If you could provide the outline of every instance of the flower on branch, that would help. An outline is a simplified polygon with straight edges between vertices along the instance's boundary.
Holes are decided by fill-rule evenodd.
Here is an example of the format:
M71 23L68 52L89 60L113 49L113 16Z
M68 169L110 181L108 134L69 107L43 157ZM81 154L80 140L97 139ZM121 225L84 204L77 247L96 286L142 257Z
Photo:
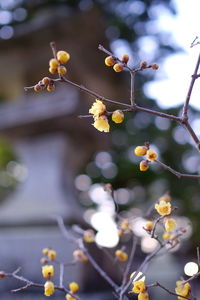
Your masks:
M171 204L168 202L166 202L162 200L160 202L155 204L155 208L157 211L161 216L168 215L171 213Z
M119 249L115 251L115 255L118 260L123 262L127 260L128 258L128 254L124 251Z
M110 126L108 122L108 120L106 116L103 115L94 119L94 123L92 125L98 130L102 132L109 132L110 128Z
M75 300L77 299L69 294L66 294L65 299L68 300Z
M76 261L87 262L88 260L87 256L85 254L81 249L78 249L73 252L73 256Z
M47 296L51 296L54 292L55 288L54 287L54 283L51 281L46 281L46 283L44 285L44 295Z
M112 115L112 121L116 123L122 123L124 119L124 114L121 110L117 110L113 112Z
M182 295L180 296L178 296L178 299L182 300L186 299L184 298L183 297L188 297L190 296L191 288L190 284L189 283L185 283L184 285L183 281L177 281L176 284L177 287L175 289L176 293L180 295ZM181 296L183 296L182 298Z
M146 290L146 286L144 282L142 281L133 281L133 285L132 292L135 293L139 294L139 293L147 291Z
M146 154L147 160L151 161L155 161L155 159L156 159L158 155L157 154L153 149L148 149L150 150L147 150Z
M140 156L142 156L146 155L148 148L145 146L137 146L134 150L135 155Z
M87 229L89 230L85 230L83 234L83 240L88 243L90 243L94 242L95 238L95 234L93 229Z
M93 103L91 108L89 109L89 113L92 114L93 114L93 116L98 118L99 116L103 115L106 111L106 107L103 103L103 102L97 99L96 98L96 102Z
M72 283L69 283L69 288L71 293L77 293L79 289L79 287L78 283L74 282L70 282Z
M54 276L54 266L52 265L46 265L42 266L42 274L44 278L50 278Z
M164 222L165 229L167 232L172 231L176 228L177 224L175 220L172 218L166 218L165 217Z
M149 300L149 296L147 291L145 292L139 293L138 298L138 300Z

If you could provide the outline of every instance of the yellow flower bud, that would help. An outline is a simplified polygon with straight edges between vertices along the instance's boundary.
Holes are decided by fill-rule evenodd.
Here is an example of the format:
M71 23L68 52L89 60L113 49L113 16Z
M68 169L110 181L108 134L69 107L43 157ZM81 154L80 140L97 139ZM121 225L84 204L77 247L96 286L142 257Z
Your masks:
M151 68L154 70L157 70L159 67L159 65L155 63L156 64L152 64Z
M46 77L45 76L42 80L42 82L45 86L49 84L50 82L50 78Z
M36 92L40 92L42 89L42 87L38 84L37 83L34 87L34 91Z
M70 292L73 293L77 293L79 289L79 285L75 282L71 282L69 285Z
M154 223L151 221L147 221L145 225L145 229L148 231L152 231L154 226Z
M134 293L138 293L138 294L142 292L146 291L146 286L144 282L142 281L133 281L133 285L132 292Z
M128 258L128 254L125 252L121 250L116 250L115 253L115 255L118 260L123 262L127 260Z
M54 266L52 265L46 265L42 266L42 274L44 278L50 278L54 276Z
M54 283L50 281L46 281L46 283L44 285L44 295L47 296L51 296L54 292L55 288L54 287Z
M173 236L174 235L168 232L164 232L166 233L163 233L162 238L165 240L170 240Z
M165 218L164 221L165 230L168 231L173 231L176 227L177 223L176 222L173 218Z
M73 256L76 261L87 262L88 260L87 256L85 254L82 250L78 249L73 252Z
M50 66L49 71L51 74L56 74L57 72L57 68L53 68L51 67Z
M148 161L144 160L143 159L140 163L140 171L145 171L149 169L149 165Z
M143 69L145 69L147 66L147 62L146 61L142 61L140 64L140 68Z
M77 299L69 294L66 294L65 298L67 299L65 300L75 300Z
M122 123L124 119L124 114L121 110L117 110L113 112L112 115L112 121L116 123Z
M121 72L122 71L124 67L123 64L117 63L113 66L114 71L117 72Z
M115 59L113 56L109 56L105 58L105 65L108 66L113 66L114 65L116 60Z
M157 157L157 153L152 149L148 149L150 150L147 150L146 156L147 154L147 159L150 161L154 161Z
M48 84L47 87L47 91L49 92L53 92L55 89L55 85L53 84Z
M131 230L131 224L129 220L127 219L125 219L121 221L119 225L119 227L123 232L124 233L129 233Z
M57 54L57 58L60 63L63 64L69 61L70 57L70 54L68 52L64 51L60 50L62 51L58 51Z
M56 258L57 254L55 250L50 249L48 252L48 254L47 254L49 259L52 260L54 260Z
M127 63L129 60L129 55L127 54L123 54L122 58L122 62L125 63Z
M90 243L94 242L95 238L95 235L94 230L90 229L86 230L85 229L83 236L83 240L88 243Z
M67 70L65 66L60 66L56 69L58 70L58 74L62 75L66 74Z
M49 249L50 248L44 248L42 251L42 252L44 255L48 255Z
M49 62L49 64L50 68L57 69L57 68L59 64L58 60L54 58L52 58Z
M137 146L134 150L135 155L139 156L143 156L146 155L147 151L148 150L146 146Z
M166 202L161 200L158 205L156 202L155 207L155 208L160 215L169 215L171 212L171 206L170 202Z

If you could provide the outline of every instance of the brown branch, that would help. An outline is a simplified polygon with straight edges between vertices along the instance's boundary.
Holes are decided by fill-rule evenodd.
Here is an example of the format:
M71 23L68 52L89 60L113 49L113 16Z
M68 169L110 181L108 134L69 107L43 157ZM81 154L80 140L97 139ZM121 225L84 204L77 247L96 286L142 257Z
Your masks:
M179 178L183 177L186 178L200 178L200 175L191 174L187 174L179 172L175 170L169 166L168 166L160 161L156 159L155 162L164 169L170 172Z
M183 124L189 133L191 137L195 143L197 147L197 148L200 152L200 141L199 139L190 125L188 121L185 121Z

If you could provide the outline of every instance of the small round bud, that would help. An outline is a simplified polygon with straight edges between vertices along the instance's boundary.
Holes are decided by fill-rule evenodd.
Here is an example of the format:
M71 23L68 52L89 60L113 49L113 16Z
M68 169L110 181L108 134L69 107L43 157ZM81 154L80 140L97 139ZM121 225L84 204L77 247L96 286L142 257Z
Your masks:
M157 70L159 67L159 65L155 63L156 64L152 64L151 68L154 70Z
M86 230L85 229L83 236L83 240L88 243L90 243L94 242L95 238L95 235L94 230L90 229Z
M42 90L42 86L41 88L40 84L36 84L34 87L34 91L36 92L40 92Z
M42 82L45 86L49 84L50 80L48 77L44 77L42 80Z
M54 292L55 289L54 284L52 281L46 281L44 285L44 295L47 296L51 296Z
M55 85L53 84L48 84L47 87L47 91L50 92L54 91L55 89Z
M6 278L5 277L5 272L4 271L0 271L0 279Z
M63 64L69 61L70 57L70 54L68 52L64 51L60 50L62 51L58 51L57 54L57 58L60 63Z
M146 155L147 151L148 150L146 146L137 146L134 150L135 155L139 156L143 156Z
M122 71L124 67L123 64L118 63L114 65L113 68L115 72L121 72Z
M128 254L125 252L121 250L116 250L115 253L116 258L120 261L126 261L128 258Z
M57 59L53 58L49 61L49 66L52 68L56 69L58 67L59 63Z
M113 112L112 115L112 121L116 123L122 123L124 119L124 114L121 110L117 110Z
M50 66L49 71L51 74L56 74L57 72L57 68L53 68L51 67Z
M153 149L149 149L149 151L148 149L146 155L148 156L146 156L149 161L155 161L158 155L157 154Z
M105 65L108 66L113 66L114 65L116 61L114 57L113 56L109 56L105 58Z
M76 298L75 298L69 294L66 294L65 299L68 300L76 300Z
M77 293L79 289L79 285L75 282L71 282L70 284L69 282L69 288L71 293Z
M43 248L42 252L44 255L48 255L49 249L50 248Z
M123 54L122 58L122 62L125 63L127 63L129 60L129 55L127 54Z
M73 252L73 256L76 261L87 262L88 260L87 256L85 254L82 250L78 249Z
M151 221L147 221L145 225L145 229L148 231L152 231L154 226L154 223Z
M66 74L67 70L65 67L66 66L59 66L57 70L58 70L58 74L62 75Z
M44 265L48 263L48 259L46 257L42 257L40 260L40 264Z
M47 254L49 259L52 260L54 260L57 256L57 254L55 250L50 249L48 252L48 254Z
M140 64L140 68L143 69L145 69L147 66L147 62L146 61L142 61Z
M143 159L140 163L140 171L147 171L149 169L149 165L148 161L144 160Z

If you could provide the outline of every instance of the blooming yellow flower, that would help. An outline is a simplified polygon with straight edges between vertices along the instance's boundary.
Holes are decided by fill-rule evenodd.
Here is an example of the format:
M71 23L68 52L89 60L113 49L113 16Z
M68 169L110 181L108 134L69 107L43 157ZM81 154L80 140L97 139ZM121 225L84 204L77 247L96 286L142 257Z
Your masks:
M125 252L119 249L120 250L116 250L115 253L116 258L120 261L124 261L123 262L127 260L128 258L128 254Z
M146 155L147 151L148 150L146 146L137 146L134 150L135 155L140 156Z
M168 231L173 231L176 227L177 223L176 222L173 218L165 218L164 221L165 230Z
M69 288L71 293L75 293L78 292L79 288L79 286L76 282L72 282L69 284Z
M46 265L42 266L42 274L44 278L50 278L54 276L54 266L52 265Z
M155 207L155 208L160 215L169 215L171 212L171 206L170 202L166 202L162 200L161 200L158 205L156 202Z
M134 285L132 289L132 292L137 293L138 293L138 294L143 292L146 291L146 286L144 282L142 281L133 281L133 285Z
M89 113L94 115L94 117L98 117L102 115L106 112L106 107L103 103L103 102L97 99L96 98L96 103L95 101L89 111Z
M149 296L147 292L141 292L140 294L139 292L138 299L139 300L149 300Z
M190 284L188 283L183 284L183 281L177 281L176 283L177 287L175 289L176 293L180 295L182 295L180 296L178 296L178 299L182 300L186 299L184 298L183 297L188 297L190 296L191 288ZM183 296L182 298L181 296Z
M51 296L54 292L55 288L54 290L54 283L51 281L46 281L46 283L44 285L44 295L47 296Z
M109 126L108 120L106 116L102 115L102 116L95 118L94 121L93 126L98 130L102 132L104 131L105 132L109 132L110 128L110 124Z
M147 150L146 156L149 161L154 161L157 157L157 153L152 149L148 149L150 150Z

